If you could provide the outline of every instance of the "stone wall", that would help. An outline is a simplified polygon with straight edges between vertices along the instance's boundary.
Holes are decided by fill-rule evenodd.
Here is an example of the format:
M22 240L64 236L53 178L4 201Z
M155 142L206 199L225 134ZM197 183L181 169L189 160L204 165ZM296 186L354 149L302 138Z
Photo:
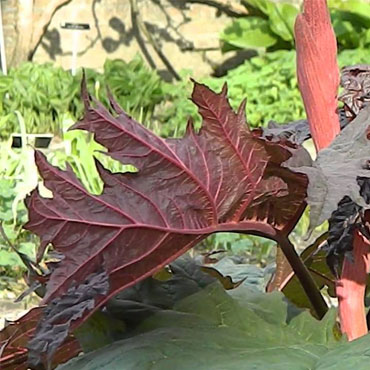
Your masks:
M69 70L72 63L72 50L76 44L78 50L77 67L85 67L101 69L105 60L119 58L128 61L138 53L164 75L168 75L168 69L153 48L146 35L133 26L130 0L72 0L57 10L32 59L41 63L51 61ZM240 4L240 0L137 0L140 17L148 32L176 71L186 68L192 69L195 77L211 73L223 62L231 57L232 53L222 55L219 49L219 33L232 21L232 16L245 14L245 8ZM17 40L16 22L17 18L17 5L22 0L0 0L2 5L5 40L8 62L14 54L14 50ZM89 31L72 31L60 27L65 22L89 23L90 27ZM39 5L35 12L42 13L44 8ZM46 4L48 0L38 0L38 4ZM290 0L296 3L303 0Z
M1 1L2 9L3 28L4 36L4 42L6 49L6 57L7 61L9 61L14 51L17 41L16 20L17 22L17 5L18 1L16 0Z
M168 72L164 64L145 37L145 33L139 32L132 25L132 14L129 0L72 0L69 4L62 7L56 12L34 56L33 60L37 62L45 62L51 60L65 68L70 68L72 61L72 50L74 43L78 42L78 67L101 68L107 58L120 58L126 60L131 60L137 52L144 57L146 49L157 69ZM237 0L218 0L209 2L222 5L217 7L178 0L139 0L138 5L140 12L140 16L148 31L173 67L178 71L185 68L193 68L195 76L211 73L213 67L222 62L225 58L219 50L219 34L232 19L223 10L228 9L242 14L245 10ZM65 22L89 23L90 27L89 31L72 31L60 27ZM140 35L144 39L144 43L140 47Z

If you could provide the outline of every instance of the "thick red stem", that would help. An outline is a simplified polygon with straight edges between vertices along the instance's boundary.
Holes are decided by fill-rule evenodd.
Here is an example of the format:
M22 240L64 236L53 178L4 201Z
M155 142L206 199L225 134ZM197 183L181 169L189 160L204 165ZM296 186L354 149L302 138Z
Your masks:
M339 82L339 72L336 57L337 51L335 35L331 23L326 0L304 0L304 12L297 17L295 28L295 32L297 55L297 72L298 82L310 126L311 133L317 150L327 147L340 131L339 120L336 113L337 105L337 93ZM339 313L342 331L347 334L349 341L368 333L365 314L364 299L370 256L368 243L357 232L354 239L354 263L345 258L341 278L335 283L339 300Z
M346 257L343 264L341 279L336 282L336 291L339 302L339 313L342 333L345 333L350 341L367 334L368 330L366 320L366 316L364 303L364 299L368 272L370 265L370 253L369 242L357 231L354 236L353 251L353 262Z
M327 5L325 0L304 0L304 12L297 17L295 25L295 33L297 56L297 75L299 87L301 93L308 119L313 140L317 150L327 147L340 131L339 119L336 112L337 108L337 94L339 83L339 70L336 57L337 55L337 48L335 35L331 23Z

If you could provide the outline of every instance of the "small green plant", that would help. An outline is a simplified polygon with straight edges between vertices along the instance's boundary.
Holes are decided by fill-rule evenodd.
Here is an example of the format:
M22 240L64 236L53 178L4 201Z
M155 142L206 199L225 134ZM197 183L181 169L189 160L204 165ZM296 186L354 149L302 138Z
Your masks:
M220 36L222 43L222 50L225 52L238 49L256 49L265 50L292 49L294 46L294 33L293 31L295 19L299 11L298 7L290 3L284 2L279 3L269 0L248 0L241 3L247 8L249 15L246 17L234 20L231 25L226 28Z
M0 235L0 279L2 280L1 289L8 288L15 282L21 278L26 271L25 265L17 253L13 249L13 245L17 251L24 254L34 261L35 257L35 252L37 248L38 238L34 235L21 228L28 221L27 211L23 202L17 199L18 193L16 180L12 179L2 178L0 181L0 213L1 227L3 231Z
M103 183L97 171L94 158L98 159L106 168L113 172L124 172L128 171L135 172L134 166L123 165L119 162L114 160L105 154L106 150L103 146L99 144L94 140L92 135L80 130L67 131L72 126L74 122L71 116L65 115L63 122L64 131L63 138L63 143L59 149L51 151L48 155L48 160L56 166L65 169L67 163L70 165L83 185L93 194L101 194Z
M339 0L329 0L328 2L331 14L332 23L338 42L339 49L367 48L370 44L370 4L367 2L359 0L349 0L345 1Z
M31 133L53 133L61 135L64 116L69 113L75 121L79 118L83 110L79 97L81 73L74 76L64 69L48 64L25 63L19 67L10 70L8 76L0 75L0 126L1 130L0 138L6 139L14 132L18 131L17 116L13 113L18 110L25 120L26 132ZM125 110L135 115L143 114L145 119L150 118L155 106L163 100L162 83L158 75L146 66L140 57L136 57L128 63L121 60L107 60L104 66L104 73L99 73L93 70L88 70L88 86L97 93L97 97L105 104L108 100L105 89L100 89L100 86L110 86L113 94Z

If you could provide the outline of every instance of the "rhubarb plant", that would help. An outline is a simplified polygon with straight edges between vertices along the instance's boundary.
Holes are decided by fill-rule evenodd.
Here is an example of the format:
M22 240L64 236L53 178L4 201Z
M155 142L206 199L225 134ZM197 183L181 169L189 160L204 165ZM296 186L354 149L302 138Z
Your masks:
M90 97L83 81L82 94L85 105L85 117L72 129L84 129L94 133L96 140L108 149L108 156L135 167L137 171L122 173L111 173L97 161L96 166L105 185L101 195L88 193L69 167L64 171L49 164L42 153L35 152L36 163L46 186L53 193L51 198L44 198L36 188L28 198L29 220L26 228L38 234L41 239L37 263L42 259L48 244L52 245L58 259L49 265L49 275L35 277L47 286L42 305L0 333L3 346L2 366L6 369L31 367L35 369L53 367L88 349L80 328L89 327L100 311L105 315L117 295L156 273L201 240L214 232L231 231L263 236L276 241L291 265L310 304L311 312L321 320L327 311L326 303L318 290L325 285L319 283L309 264L298 256L288 236L303 213L307 199L314 211L317 206L326 217L337 208L335 200L322 197L323 188L331 186L344 175L337 161L348 167L349 186L331 191L334 197L362 195L353 183L356 176L368 177L368 170L360 166L356 149L366 158L367 130L370 120L366 109L333 141L332 145L313 162L294 133L302 130L302 125L282 126L281 131L250 130L245 120L244 103L235 114L228 103L226 85L220 93L215 93L203 85L195 83L192 98L204 121L199 132L194 131L190 121L185 138L164 140L156 136L124 113L112 98L110 111ZM335 340L335 322L326 317L322 328L329 326L330 338L326 345L327 351ZM352 148L353 153L346 162L342 160L341 150ZM164 307L160 306L150 313L155 314ZM326 156L332 158L332 166L329 162ZM304 321L307 314L298 319ZM324 177L328 182L320 183ZM316 181L321 185L315 188Z
M36 189L27 200L30 219L26 228L40 235L41 241L38 258L42 258L46 246L50 243L63 257L51 273L43 301L48 306L29 344L30 355L36 367L41 360L40 352L46 347L46 357L51 356L67 335L86 320L92 313L120 291L151 275L212 233L224 231L244 232L264 236L280 242L295 267L300 261L287 237L304 209L307 181L305 176L281 165L286 162L294 166L299 163L309 165L310 161L305 150L287 141L276 141L262 137L262 132L251 132L246 123L243 102L237 113L233 112L227 100L227 88L216 94L203 85L195 83L192 97L203 119L203 125L199 132L195 132L190 121L185 138L164 140L156 136L125 114L112 98L111 103L114 115L97 102L91 100L83 82L83 97L85 105L85 117L72 129L84 129L94 133L95 140L107 148L110 157L138 168L136 173L111 173L97 161L97 167L104 184L102 195L94 195L87 192L69 168L63 171L51 166L40 152L35 153L36 162L45 185L54 194L52 199L43 198ZM301 262L296 269L306 281L307 293L313 297L319 318L325 313L325 303Z
M182 139L161 139L131 118L111 99L112 113L98 102L90 98L83 80L82 93L85 106L85 117L72 128L93 132L96 141L106 147L111 158L135 167L138 171L112 174L97 161L96 165L105 186L101 195L91 194L85 189L69 167L64 171L50 165L42 153L36 151L35 160L45 185L52 193L52 198L43 198L36 188L28 198L29 220L25 227L39 235L41 243L37 256L39 263L49 243L61 257L53 266L47 281L46 291L43 302L46 306L28 344L30 366L37 368L44 363L50 363L59 346L68 341L69 335L96 311L119 292L152 275L210 234L216 232L228 231L256 234L275 240L281 245L313 302L318 317L322 317L326 311L326 305L313 281L289 241L288 235L300 217L305 206L307 179L305 175L294 172L282 163L294 166L312 163L304 148L285 140L276 140L272 137L264 137L262 131L250 131L245 120L244 101L236 114L227 101L227 86L218 94L195 82L192 97L203 119L203 127L196 133L190 120L186 134Z
M340 368L365 365L370 336L350 344L339 342L340 333L335 323L335 311L329 310L320 290L326 286L332 296L338 294L341 331L351 339L367 332L364 328L363 294L366 283L366 264L358 265L368 238L370 108L367 104L366 75L356 72L360 67L345 70L342 78L344 107L338 116L336 95L339 81L335 42L325 1L306 0L303 14L297 18L296 27L298 79L309 121L252 130L247 125L244 100L236 113L232 110L227 97L227 85L218 93L195 81L192 98L202 118L201 129L195 130L190 119L185 135L177 139L162 139L126 114L111 95L109 109L90 96L83 79L82 96L85 108L84 117L71 128L90 132L111 158L135 169L130 172L112 173L96 160L96 167L104 185L101 194L90 194L67 165L66 171L52 166L41 152L35 151L35 161L45 186L51 191L51 197L43 197L37 188L27 198L29 221L24 227L38 235L41 241L31 275L34 289L44 288L42 304L0 332L0 364L2 369L52 369L83 352L89 353L65 365L61 369L107 368L108 364L128 370L147 367L188 369L193 368L251 369L312 368L328 369L341 355ZM281 293L257 293L245 285L248 280L235 283L215 270L194 265L188 261L179 265L179 257L209 235L218 232L235 232L261 236L275 241L290 267L284 269L281 281L273 284L291 301L310 312L300 310L284 299ZM308 203L310 207L311 229L329 219L329 231L299 256L289 237ZM362 275L354 282L362 287L354 310L349 311L346 293L357 273ZM301 144L312 136L319 154L314 162ZM44 268L42 264L48 247L53 250L54 259ZM361 80L361 85L348 83L354 79ZM223 287L236 289L226 294ZM353 332L353 322L361 324ZM165 272L171 277L158 279Z

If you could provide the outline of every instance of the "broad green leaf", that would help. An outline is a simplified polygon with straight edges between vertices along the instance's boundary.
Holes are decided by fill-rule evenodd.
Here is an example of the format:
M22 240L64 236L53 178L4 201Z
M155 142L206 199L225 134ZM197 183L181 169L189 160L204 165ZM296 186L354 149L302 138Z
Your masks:
M276 3L272 1L268 0L245 0L244 3L248 4L264 13L267 16L268 20L267 22L271 30L279 37L286 41L293 42L294 40L294 35L293 31L295 19L299 12L299 8L289 3Z
M122 338L123 334L125 331L125 325L123 321L115 319L112 317L100 311L97 311L80 327L74 331L74 334L78 340L82 348L85 353L95 350L108 344L112 343L119 338Z
M365 355L368 349L360 345L358 350L355 343L347 344L340 344L334 340L333 328L335 323L335 311L330 311L320 323L306 312L295 312L292 318L288 314L288 306L281 293L262 293L243 286L231 291L232 295L226 294L218 284L210 286L178 303L173 310L161 311L144 321L136 331L136 335L75 359L57 369L60 370L85 370L110 369L131 370L135 369L170 370L189 370L193 369L210 370L303 370L312 369L329 370L332 364L327 360L333 347L340 346L345 351L349 345L357 352L354 358L348 350L345 357L337 353L336 370L348 370L347 364L357 363L357 370L368 369L368 360ZM370 345L370 336L364 340Z
M251 286L263 292L268 281L271 277L271 268L263 268L252 264L242 263L237 263L237 258L228 257L226 256L211 266L218 271L224 276L228 276L235 282L243 281L243 284Z
M269 5L270 1L268 0L242 0L242 2L248 6L248 5L253 7L259 10L266 15L270 14L269 13Z
M171 273L171 277L169 279L162 281L150 277L119 293L107 302L106 309L107 313L116 318L126 322L128 328L140 322L159 310L164 309L172 309L177 302L197 292L208 285L214 283L216 279L201 270L201 266L188 256L182 256L174 261L169 265Z
M336 9L331 10L331 17L333 26L338 42L342 47L347 48L355 48L360 46L361 42L366 42L366 36L362 34L366 29L366 21L364 21L363 17L349 11L344 11Z
M3 249L0 249L0 266L8 266L12 267L19 266L23 266L22 262L18 256L17 254L12 251L7 250ZM4 248L4 246L0 244L0 248Z
M24 254L25 254L32 259L35 260L36 256L35 255L35 244L31 242L21 242L19 245L18 251L23 253Z
M238 19L225 29L221 36L221 40L235 47L243 49L260 48L267 48L275 44L277 40L276 36L271 31L267 20L255 17L249 17L247 18L242 18Z
M366 46L370 44L370 29L367 29L367 30L363 32L363 36L362 43L363 41L363 46Z
M328 2L329 8L333 9L337 9L343 11L349 12L362 18L362 22L364 22L364 26L370 27L370 4L365 2L362 0L349 0L345 1L339 0L329 0Z
M281 37L285 41L294 42L294 26L295 20L299 12L298 8L290 4L284 3L282 4L275 4L271 5L269 16L270 26L272 31Z
M12 224L8 223L3 223L2 225L5 233L7 237L10 241L14 241L16 238L18 234L18 232ZM2 237L1 238L2 240Z

